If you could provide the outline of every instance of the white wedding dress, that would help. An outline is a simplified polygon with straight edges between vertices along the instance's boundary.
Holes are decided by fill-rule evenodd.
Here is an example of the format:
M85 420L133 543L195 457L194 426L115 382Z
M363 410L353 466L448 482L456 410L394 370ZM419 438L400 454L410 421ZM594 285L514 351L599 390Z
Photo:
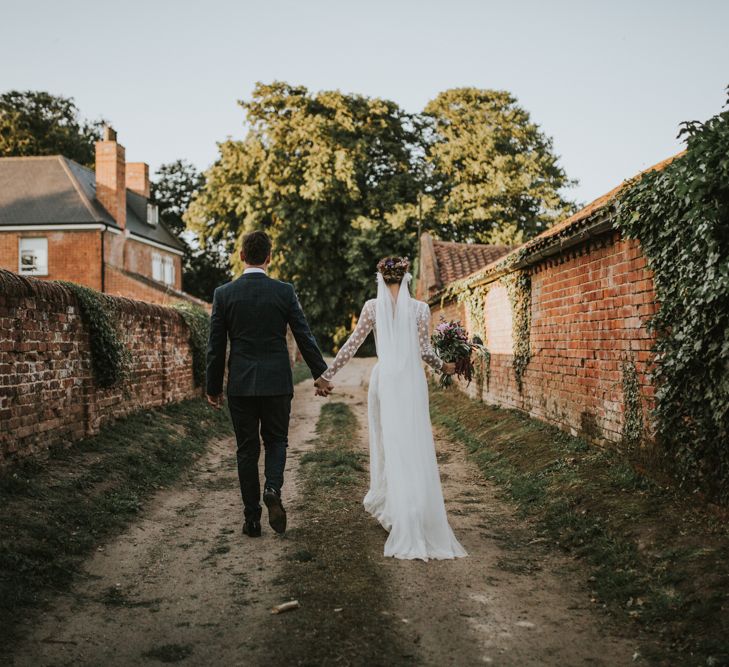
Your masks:
M412 299L409 293L410 273L403 278L396 304L382 277L378 272L378 296L365 303L355 329L323 376L329 380L352 358L370 332L374 329L378 359L371 373L368 398L370 459L370 488L364 499L365 509L376 518L389 533L383 555L404 559L449 559L468 555L449 527L443 498L430 419L427 382L421 359L439 371L443 364L430 345L430 310L426 303Z

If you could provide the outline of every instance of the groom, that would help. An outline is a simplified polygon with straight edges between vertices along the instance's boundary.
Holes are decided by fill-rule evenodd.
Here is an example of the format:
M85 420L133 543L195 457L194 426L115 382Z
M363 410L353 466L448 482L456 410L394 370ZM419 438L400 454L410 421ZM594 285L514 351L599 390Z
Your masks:
M270 525L279 534L286 530L286 514L281 501L293 387L292 373L286 339L287 324L291 329L299 349L314 378L317 394L327 396L334 387L320 375L328 368L308 325L292 285L269 278L265 273L271 260L271 241L263 231L254 231L244 238L241 257L246 267L241 277L217 288L214 293L207 353L207 401L218 410L222 405L227 340L231 340L228 363L228 401L237 442L237 467L244 508L243 534L257 538L261 533L261 497L258 464L260 453L259 432L265 448L265 480L263 500L267 507Z

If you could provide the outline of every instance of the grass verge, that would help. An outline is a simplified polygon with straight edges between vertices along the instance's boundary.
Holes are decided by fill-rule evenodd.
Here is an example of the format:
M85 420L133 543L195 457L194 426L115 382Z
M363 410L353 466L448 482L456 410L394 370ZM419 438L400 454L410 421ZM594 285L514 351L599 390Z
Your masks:
M501 409L471 400L461 392L432 389L431 411L434 424L445 428L453 438L463 443L485 477L500 485L522 514L533 518L540 532L556 545L590 565L591 601L632 625L647 639L641 653L646 660L658 664L729 664L729 530L725 511L699 506L694 499L655 481L641 467L616 451L595 447L516 411Z
M414 664L415 657L396 632L389 618L381 613L389 604L386 586L378 570L376 554L380 557L385 535L363 511L361 499L367 487L367 475L362 454L352 447L359 437L357 421L350 407L343 403L334 402L324 404L318 423L314 449L304 455L301 461L301 473L304 486L300 494L301 506L296 509L300 526L288 532L292 542L279 582L283 586L282 599L296 598L302 607L294 612L273 617L270 626L272 636L266 640L273 664L298 665L393 665Z
M204 450L210 439L230 435L231 429L227 411L214 412L202 400L190 400L151 411L137 413L105 426L98 435L73 444L70 448L56 448L46 457L20 462L0 477L0 641L3 645L17 637L19 622L47 599L48 593L66 590L77 574L84 559L103 541L119 531L135 518L147 498L157 490L175 481Z
M309 380L313 381L312 377L311 372L305 362L301 361L297 361L292 368L293 381L294 385L296 385L304 381Z

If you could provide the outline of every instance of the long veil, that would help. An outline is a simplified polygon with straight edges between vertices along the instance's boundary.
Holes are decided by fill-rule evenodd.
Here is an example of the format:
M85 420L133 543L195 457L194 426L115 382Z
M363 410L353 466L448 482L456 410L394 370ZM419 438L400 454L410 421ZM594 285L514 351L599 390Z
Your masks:
M412 277L410 273L406 273L401 282L396 303L381 274L377 273L378 287L376 305L377 339L377 351L382 373L401 373L408 362L419 358L417 339L413 334L414 330L414 324L409 291L409 284Z

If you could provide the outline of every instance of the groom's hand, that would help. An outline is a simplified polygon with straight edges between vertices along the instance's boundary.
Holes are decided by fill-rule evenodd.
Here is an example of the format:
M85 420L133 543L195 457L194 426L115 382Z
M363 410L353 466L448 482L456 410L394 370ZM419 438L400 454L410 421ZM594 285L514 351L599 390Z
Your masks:
M334 388L333 384L321 376L316 379L314 384L316 389L315 393L317 396L321 396L326 397L330 395Z
M206 395L208 404L217 410L221 409L223 402L223 394L221 393L215 396L208 394Z

